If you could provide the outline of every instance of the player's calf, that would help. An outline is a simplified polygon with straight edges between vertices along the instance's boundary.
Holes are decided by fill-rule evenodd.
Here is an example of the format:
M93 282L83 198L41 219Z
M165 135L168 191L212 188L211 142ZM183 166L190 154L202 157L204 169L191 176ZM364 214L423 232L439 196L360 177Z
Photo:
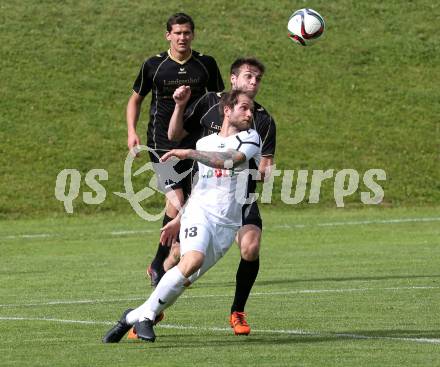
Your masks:
M163 264L163 269L164 267L165 272L172 268L178 264L180 260L180 246L177 242L172 245L169 256L166 258Z

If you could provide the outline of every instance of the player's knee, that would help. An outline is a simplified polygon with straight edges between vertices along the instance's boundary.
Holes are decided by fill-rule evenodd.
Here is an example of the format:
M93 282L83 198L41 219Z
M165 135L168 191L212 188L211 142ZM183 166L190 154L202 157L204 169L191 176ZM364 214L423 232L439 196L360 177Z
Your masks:
M183 256L178 265L179 268L182 273L185 277L189 277L190 276L200 269L202 265L204 260L204 256L203 253L196 251L189 251Z
M174 262L175 261L176 265L179 262L180 258L180 246L174 246L174 244L171 248L170 254L170 258L171 256Z
M172 247L169 255L165 260L163 264L164 270L167 271L169 270L178 264L180 259L180 248L176 248L178 249Z
M255 261L259 256L260 243L259 239L253 239L251 240L243 241L240 245L240 250L241 256L244 260L249 261Z
M256 260L259 256L260 243L261 237L261 229L254 225L244 225L240 230L238 234L238 238L237 238L240 250L241 256L244 260L248 261L252 261Z

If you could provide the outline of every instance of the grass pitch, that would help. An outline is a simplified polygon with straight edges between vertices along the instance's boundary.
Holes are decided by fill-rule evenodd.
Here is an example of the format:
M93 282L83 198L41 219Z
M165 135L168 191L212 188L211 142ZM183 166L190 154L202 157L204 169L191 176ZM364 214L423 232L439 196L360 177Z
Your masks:
M134 216L106 216L35 220L5 221L0 224L1 267L0 276L0 349L2 366L137 366L235 365L366 366L427 366L440 365L440 320L438 316L440 265L440 220L438 208L415 209L315 210L264 210L265 229L261 255L261 270L247 307L252 332L249 337L235 337L228 325L228 311L233 298L235 270L240 258L235 245L223 259L166 312L166 318L156 329L158 338L155 344L124 340L116 345L102 345L101 338L126 307L139 305L151 291L143 275L145 266L155 249L159 224L142 222Z
M104 183L108 192L123 191L123 161L127 153L125 110L132 86L142 63L146 58L168 48L164 36L166 19L177 10L193 15L196 25L194 49L216 57L226 83L230 63L239 56L254 55L265 63L267 70L257 100L271 112L277 124L277 146L276 161L278 169L339 170L350 167L362 174L370 168L380 168L387 172L387 181L383 182L386 205L437 205L440 201L440 171L438 163L440 140L440 87L440 33L438 29L440 3L428 0L406 1L300 1L282 0L269 2L265 0L213 1L176 0L122 1L118 0L40 1L2 1L0 29L0 165L2 172L0 183L0 218L38 217L65 212L53 195L56 177L65 168L78 169L83 176L93 168L106 169L110 178ZM311 47L296 46L288 39L286 25L293 10L310 6L325 18L327 28L324 37ZM95 214L97 210L129 213L131 209L123 199L109 195L107 200L97 208L85 205L80 198L74 202L75 212ZM142 143L146 141L149 95L144 103L138 130ZM324 206L334 206L333 184L323 184L321 201ZM275 179L276 193L281 191L281 179ZM360 203L359 195L352 195L350 202ZM154 205L163 205L159 197ZM81 190L88 189L83 180Z

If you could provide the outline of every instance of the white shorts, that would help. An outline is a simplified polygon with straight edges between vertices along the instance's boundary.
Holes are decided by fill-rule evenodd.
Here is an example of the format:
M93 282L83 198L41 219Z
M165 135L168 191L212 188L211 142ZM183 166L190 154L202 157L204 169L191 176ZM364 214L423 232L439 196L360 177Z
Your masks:
M204 261L200 269L188 278L192 284L196 280L224 256L233 243L237 232L239 228L237 227L226 226L210 221L201 209L198 213L196 210L191 210L189 214L186 210L181 219L180 238L180 253L182 257L187 251L197 251L202 252L205 256Z

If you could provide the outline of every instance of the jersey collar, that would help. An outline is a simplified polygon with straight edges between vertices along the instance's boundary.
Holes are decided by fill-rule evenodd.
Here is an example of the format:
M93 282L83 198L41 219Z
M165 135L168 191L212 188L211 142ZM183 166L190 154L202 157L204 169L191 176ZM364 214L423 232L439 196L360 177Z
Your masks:
M191 52L189 56L184 60L179 60L173 57L171 53L171 51L169 48L168 53L168 54L171 60L175 61L177 63L182 65L186 63L192 56L192 50L191 48Z

